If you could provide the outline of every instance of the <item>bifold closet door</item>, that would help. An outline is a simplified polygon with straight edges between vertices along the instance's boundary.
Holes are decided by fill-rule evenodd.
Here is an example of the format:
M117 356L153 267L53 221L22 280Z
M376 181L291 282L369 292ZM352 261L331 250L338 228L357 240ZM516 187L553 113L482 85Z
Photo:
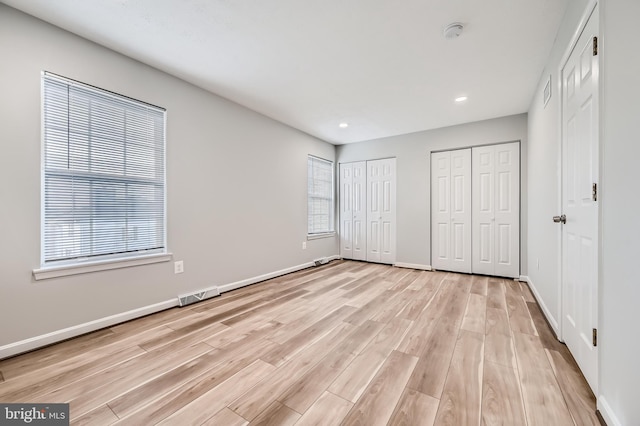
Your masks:
M362 260L366 259L366 162L340 163L340 211L339 215L340 219L340 251L341 257L347 259Z
M452 151L431 153L431 185L432 221L431 226L432 268L467 273L471 273L471 148Z
M519 142L504 144L472 148L473 236L473 258L472 269L473 273L519 278L520 212L520 161Z
M367 171L367 261L391 264L395 264L396 252L396 158L368 161L366 162Z

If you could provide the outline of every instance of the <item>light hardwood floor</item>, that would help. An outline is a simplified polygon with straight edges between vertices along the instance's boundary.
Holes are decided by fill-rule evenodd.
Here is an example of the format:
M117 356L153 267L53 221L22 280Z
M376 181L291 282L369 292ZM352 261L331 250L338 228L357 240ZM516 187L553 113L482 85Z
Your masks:
M387 425L600 425L595 415L595 399L565 346L555 339L526 284L511 280L440 272L425 272L350 261L335 261L325 266L309 269L240 289L189 307L171 309L0 362L0 402L70 402L72 424L177 425Z

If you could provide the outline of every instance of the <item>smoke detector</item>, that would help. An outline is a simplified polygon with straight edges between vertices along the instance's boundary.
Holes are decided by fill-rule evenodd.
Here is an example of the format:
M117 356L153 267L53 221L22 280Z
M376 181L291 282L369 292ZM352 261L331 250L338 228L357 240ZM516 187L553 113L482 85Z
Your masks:
M446 39L450 40L455 39L460 36L464 28L462 24L458 22L455 22L448 25L444 28L443 34Z

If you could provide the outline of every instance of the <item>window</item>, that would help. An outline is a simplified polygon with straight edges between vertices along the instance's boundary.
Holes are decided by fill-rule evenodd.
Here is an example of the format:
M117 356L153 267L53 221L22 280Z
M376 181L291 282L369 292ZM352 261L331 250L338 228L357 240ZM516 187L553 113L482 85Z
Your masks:
M308 233L309 235L333 232L334 195L333 174L333 162L312 156L308 156Z
M43 73L43 127L44 147L43 170L43 237L42 260L43 266L77 264L81 260L96 260L117 259L139 255L165 252L165 110L148 104L48 73Z

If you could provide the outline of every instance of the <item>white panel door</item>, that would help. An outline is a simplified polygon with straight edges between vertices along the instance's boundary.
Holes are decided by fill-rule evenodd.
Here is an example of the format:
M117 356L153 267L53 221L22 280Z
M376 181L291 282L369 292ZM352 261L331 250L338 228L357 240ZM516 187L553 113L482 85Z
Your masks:
M353 168L352 207L353 223L352 227L353 231L353 238L352 242L353 252L352 259L357 260L366 260L366 191L366 162L360 162L352 163Z
M593 195L593 185L598 182L599 147L598 110L598 56L593 56L593 37L598 35L598 12L596 7L562 71L563 130L562 193L562 212L566 217L566 224L562 225L562 337L596 396L598 385L597 376L598 352L593 343L593 329L597 328L598 282L598 223L599 217L597 201Z
M450 225L451 215L450 206L451 186L450 182L451 178L451 169L450 165L451 155L450 151L431 153L431 233L432 259L431 261L433 269L450 270L451 266L451 254L450 243L451 229Z
M473 273L519 278L519 238L520 232L519 217L520 165L519 142L472 148L472 269Z
M353 167L353 163L340 164L339 169L340 176L339 179L340 208L339 212L340 228L340 254L342 258L348 259L352 259L353 253Z
M520 227L519 223L520 207L520 146L518 142L506 144L496 145L494 161L495 165L495 229L494 233L495 263L494 275L508 277L519 278L520 238Z
M396 162L393 158L371 161L367 161L367 261L391 264L395 263L396 249Z
M472 185L473 237L473 243L472 247L473 259L472 269L474 273L494 275L495 255L494 239L495 229L495 195L494 150L492 146L473 148L472 157L473 179Z
M366 162L340 163L340 251L341 257L347 259L366 260Z
M431 177L432 187L432 266L436 269L467 273L471 272L471 149L441 152L432 154Z

